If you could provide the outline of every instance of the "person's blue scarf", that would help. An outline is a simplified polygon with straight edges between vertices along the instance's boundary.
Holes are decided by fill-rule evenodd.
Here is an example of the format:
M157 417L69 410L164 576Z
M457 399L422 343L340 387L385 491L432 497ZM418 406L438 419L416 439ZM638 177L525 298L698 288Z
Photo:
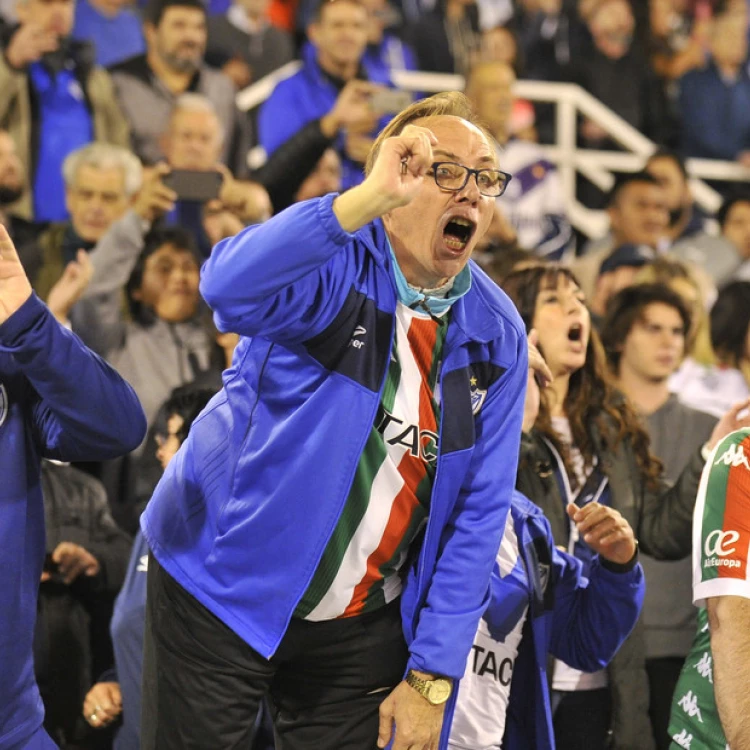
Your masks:
M453 278L451 286L445 294L440 290L420 289L410 284L406 279L399 265L390 241L388 243L393 265L399 301L410 308L425 307L433 315L438 317L447 311L455 302L466 294L471 287L471 271L468 263L457 276ZM438 295L429 293L438 291Z

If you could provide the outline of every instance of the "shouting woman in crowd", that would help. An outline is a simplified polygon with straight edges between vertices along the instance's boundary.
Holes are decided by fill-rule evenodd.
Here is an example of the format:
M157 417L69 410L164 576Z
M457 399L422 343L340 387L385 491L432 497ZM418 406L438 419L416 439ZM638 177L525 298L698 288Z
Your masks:
M602 347L592 326L584 295L571 271L555 265L538 265L511 273L502 285L517 306L527 328L539 331L539 348L546 359L555 380L542 396L539 414L532 426L526 423L516 487L541 507L551 525L554 540L582 561L586 574L594 554L586 541L586 525L582 536L565 510L570 502L583 507L593 501L618 510L634 529L644 551L658 558L678 559L690 553L693 506L706 453L727 433L743 424L733 409L720 420L702 453L697 452L672 488L667 489L661 477L661 463L650 454L648 437L622 395L615 390L606 375ZM604 748L611 729L618 748L653 748L648 717L648 693L642 630L638 625L606 671L584 674L557 660L552 679L555 734L559 748Z

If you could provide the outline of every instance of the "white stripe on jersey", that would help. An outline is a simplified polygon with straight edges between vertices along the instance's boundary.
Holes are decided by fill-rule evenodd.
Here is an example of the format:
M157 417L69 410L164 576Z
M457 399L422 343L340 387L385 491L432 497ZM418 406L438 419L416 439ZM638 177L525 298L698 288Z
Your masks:
M518 620L503 642L498 642L491 637L486 620L481 620L459 689L449 741L449 748L456 750L498 750L502 747L512 672L518 654L523 628L528 612L528 602ZM518 539L509 512L504 534L496 560L500 575L503 579L513 574L522 578L524 592L528 591L528 580L523 561L519 559Z

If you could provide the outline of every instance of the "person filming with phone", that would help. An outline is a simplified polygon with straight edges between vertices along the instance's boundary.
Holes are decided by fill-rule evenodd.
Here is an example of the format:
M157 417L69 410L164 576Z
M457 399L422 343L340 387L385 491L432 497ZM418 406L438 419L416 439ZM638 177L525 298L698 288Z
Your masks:
M166 169L161 172L160 182L177 196L174 206L164 213L163 224L181 226L193 232L202 256L207 257L212 246L225 237L232 236L248 225L263 221L271 215L272 209L268 194L260 183L236 179L225 165L219 161L224 137L222 125L210 100L199 94L187 93L177 99L166 129L161 138L161 144L166 160Z
M258 122L259 140L269 159L292 139L305 176L310 173L328 147L334 147L342 160L342 188L347 189L360 183L364 177L363 166L374 139L390 118L408 105L411 99L407 93L391 89L391 83L380 66L371 66L363 59L367 48L369 20L367 8L358 0L321 0L313 20L308 29L308 37L312 43L304 52L304 65L298 73L279 83L260 110Z

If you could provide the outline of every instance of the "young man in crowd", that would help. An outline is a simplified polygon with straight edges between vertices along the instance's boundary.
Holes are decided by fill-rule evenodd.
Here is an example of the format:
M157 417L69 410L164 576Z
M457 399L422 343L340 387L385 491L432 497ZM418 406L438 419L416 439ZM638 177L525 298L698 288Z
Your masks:
M588 243L582 256L573 260L570 265L588 298L593 296L595 283L602 261L614 250L623 245L647 246L656 251L660 249L664 243L669 224L669 212L665 192L656 178L646 172L621 175L608 195L606 208L610 224L609 233L598 240Z
M601 332L610 367L621 391L626 395L643 419L651 439L653 453L663 461L667 481L674 482L697 450L708 441L716 422L715 417L687 406L668 390L669 379L684 358L686 334L690 327L690 314L682 298L666 286L658 284L641 284L623 289L610 300ZM646 641L646 667L649 679L651 721L657 748L664 750L670 745L667 731L671 699L684 659L689 650L695 627L695 614L689 589L690 559L672 562L658 561L644 554L642 560L648 583L643 615Z
M342 185L346 189L361 182L364 176L363 167L374 138L389 119L373 109L370 104L373 93L389 83L379 68L369 68L363 61L367 43L367 10L358 0L341 0L330 2L322 1L307 32L312 44L305 51L304 67L293 76L279 83L260 110L258 122L259 142L269 156L300 131L304 131L309 158L304 161L309 174L327 147L334 147L342 160L343 174Z
M750 589L747 570L750 534L750 429L746 428L733 433L718 444L708 459L703 475L695 511L693 535L693 601L700 607L695 638L675 691L669 728L673 750L725 750L730 747L740 750L750 746L750 692L747 688L750 671Z
M205 5L199 0L154 0L149 6L144 25L147 54L130 58L113 67L111 71L119 102L132 131L132 147L137 156L146 164L153 165L164 158L160 139L166 128L177 98L187 92L202 94L213 103L224 135L221 152L221 161L240 177L247 170L246 157L250 140L250 121L235 105L235 87L231 80L221 72L206 65L204 59L207 40Z
M724 237L718 237L706 231L706 218L695 202L690 188L689 177L684 161L678 154L661 148L649 158L644 170L656 178L664 191L669 212L669 224L666 235L670 252L682 260L702 268L717 286L729 280L737 267L737 253L731 242Z

